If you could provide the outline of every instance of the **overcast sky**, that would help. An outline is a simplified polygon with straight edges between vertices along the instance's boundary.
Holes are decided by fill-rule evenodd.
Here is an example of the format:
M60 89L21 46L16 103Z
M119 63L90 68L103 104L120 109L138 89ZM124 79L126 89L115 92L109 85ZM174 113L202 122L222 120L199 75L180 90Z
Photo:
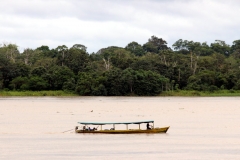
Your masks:
M115 46L124 47L130 42L135 41L141 44L146 43L151 36L154 35L167 41L170 48L174 42L180 39L187 40L192 40L196 42L206 42L209 44L217 40L224 40L227 44L231 45L234 40L240 39L240 0L0 0L0 43L13 43L19 46L19 49L30 48L34 49L43 45L47 45L51 48L55 48L60 45L67 45L69 48L75 44L82 44L86 46L89 53L96 52L100 49L110 46Z

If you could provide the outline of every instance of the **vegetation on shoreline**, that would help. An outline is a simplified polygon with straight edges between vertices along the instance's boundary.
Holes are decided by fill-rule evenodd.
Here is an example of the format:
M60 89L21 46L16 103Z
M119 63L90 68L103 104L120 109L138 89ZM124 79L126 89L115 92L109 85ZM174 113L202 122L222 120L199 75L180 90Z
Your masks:
M77 96L79 95L70 92L60 91L0 91L0 97L3 96Z
M190 91L184 90L181 90L177 91L172 91L162 92L160 96L172 96L189 97L193 97L197 96L202 97L229 97L240 96L240 91L238 90L239 91L229 90L220 90L212 92L206 91Z
M232 90L220 90L212 92L200 91L196 91L180 90L177 90L173 91L164 91L160 94L156 96L163 97L171 96L186 97L229 97L240 96L240 90L236 91ZM0 97L22 96L52 96L56 97L75 96L80 96L77 94L72 92L60 91L0 91ZM131 96L139 96L137 95L128 95Z
M76 44L69 48L64 45L59 46L55 49L51 49L47 46L42 46L35 49L26 48L21 54L16 44L0 44L0 92L5 94L14 95L27 95L52 96L65 95L96 96L137 96L188 95L196 96L215 95L227 95L231 94L236 95L240 89L240 40L235 40L232 45L225 44L225 41L217 40L209 45L205 42L197 42L179 39L171 47L167 46L167 42L161 38L153 36L143 45L136 42L128 43L125 48L114 46L99 49L98 53L87 53L87 47L81 44ZM221 92L227 90L230 92Z

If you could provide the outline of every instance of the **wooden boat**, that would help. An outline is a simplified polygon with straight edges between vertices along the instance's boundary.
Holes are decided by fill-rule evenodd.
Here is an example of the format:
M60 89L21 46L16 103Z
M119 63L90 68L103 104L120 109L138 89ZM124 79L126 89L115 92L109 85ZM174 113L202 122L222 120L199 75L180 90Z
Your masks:
M158 128L154 128L154 121L139 121L135 122L78 122L78 123L83 125L81 127L77 126L75 128L75 132L78 133L98 133L115 134L121 134L146 133L165 133L168 131L169 127ZM118 124L122 124L126 125L126 130L117 130L115 127L115 125L120 125ZM143 129L143 131L140 127L141 124L145 124L149 125L149 123L153 125L152 126L150 129ZM138 129L129 129L128 126L130 124L134 124L138 125ZM103 131L102 126L105 125L113 125L113 127L109 129L104 129ZM88 125L98 126L91 129ZM98 127L100 126L100 128L98 131Z

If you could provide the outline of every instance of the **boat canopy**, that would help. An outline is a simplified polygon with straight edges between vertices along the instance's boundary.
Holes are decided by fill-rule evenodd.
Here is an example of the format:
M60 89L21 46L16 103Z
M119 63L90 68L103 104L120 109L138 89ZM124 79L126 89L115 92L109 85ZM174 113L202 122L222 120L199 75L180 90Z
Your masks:
M115 124L134 124L149 123L154 123L154 121L150 120L152 121L144 121L130 122L78 122L79 124L88 125L100 125Z

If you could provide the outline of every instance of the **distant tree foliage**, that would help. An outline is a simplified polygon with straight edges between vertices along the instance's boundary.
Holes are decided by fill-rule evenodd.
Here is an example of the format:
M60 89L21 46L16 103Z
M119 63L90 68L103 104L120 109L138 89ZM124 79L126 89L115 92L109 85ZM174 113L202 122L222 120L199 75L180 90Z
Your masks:
M50 49L47 45L43 45L35 49L27 48L20 53L16 44L4 44L0 45L0 90L17 90L21 91L28 90L38 91L43 90L61 90L78 93L83 96L125 96L129 95L150 96L155 96L160 94L164 91L177 90L185 90L212 91L221 89L236 90L240 90L240 40L234 40L231 46L222 40L216 40L209 45L205 42L197 42L180 39L175 42L171 48L167 46L167 42L162 38L151 36L144 45L134 41L127 44L125 48L114 46L110 46L106 48L102 48L96 53L88 54L86 45L80 44L75 44L69 48L65 45L60 45L54 49Z

